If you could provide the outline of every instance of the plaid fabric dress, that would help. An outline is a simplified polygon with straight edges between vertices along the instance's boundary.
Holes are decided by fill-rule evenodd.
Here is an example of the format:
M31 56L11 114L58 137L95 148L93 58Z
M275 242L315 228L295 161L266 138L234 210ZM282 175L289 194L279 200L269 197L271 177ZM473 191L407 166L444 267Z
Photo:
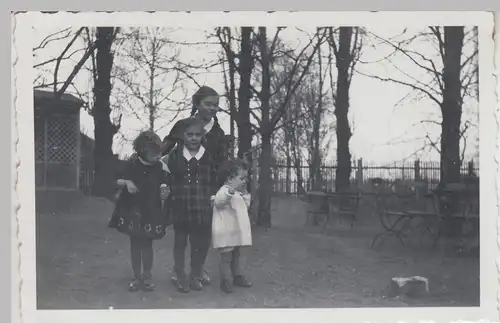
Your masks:
M144 237L154 239L161 239L165 234L165 227L169 224L166 214L162 208L160 196L160 188L161 184L166 184L168 180L160 162L153 165L144 165L138 158L134 158L127 161L117 173L117 179L132 180L140 192L131 195L126 189L122 190L118 198L114 211L110 220L108 226L116 229L120 232L130 236ZM169 202L165 200L165 205Z
M183 151L184 149L183 145L179 145L169 154L167 164L170 171L169 180L171 189L170 218L174 226L211 226L212 220L211 196L217 191L216 184L216 172L212 158L207 149L199 159L194 157L188 160L184 157Z

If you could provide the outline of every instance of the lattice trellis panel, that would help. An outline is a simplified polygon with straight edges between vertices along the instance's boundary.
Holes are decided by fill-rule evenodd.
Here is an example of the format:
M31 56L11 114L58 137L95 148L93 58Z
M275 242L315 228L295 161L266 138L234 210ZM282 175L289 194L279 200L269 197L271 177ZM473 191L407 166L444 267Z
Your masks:
M38 161L44 161L45 155L45 121L43 118L37 117L35 119L34 129L35 131L35 160Z
M57 117L49 117L47 120L47 140L48 144L47 146L48 162L75 163L77 158L77 139L76 132L78 128L76 116L59 116Z

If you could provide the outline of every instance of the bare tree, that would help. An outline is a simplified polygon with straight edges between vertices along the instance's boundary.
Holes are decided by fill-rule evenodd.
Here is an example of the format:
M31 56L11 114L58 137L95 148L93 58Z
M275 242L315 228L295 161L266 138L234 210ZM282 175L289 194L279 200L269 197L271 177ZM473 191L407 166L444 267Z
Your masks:
M382 43L390 46L394 51L384 59L392 64L401 74L400 78L386 78L374 75L368 76L387 82L396 83L407 87L417 94L427 98L433 102L440 108L442 121L433 121L441 126L440 147L428 137L432 145L440 153L441 165L440 170L441 174L440 186L460 181L460 172L463 154L460 150L460 143L463 139L465 147L465 134L469 126L469 122L462 125L463 104L465 96L477 98L478 94L478 69L477 58L478 52L477 41L477 27L466 30L464 26L448 26L442 27L436 26L409 36L406 29L401 35L402 40L386 39L372 33L371 36ZM392 63L394 57L398 55L416 67L428 77L410 74ZM435 49L435 53L425 53L412 49L419 42L426 43ZM464 46L470 43L474 43L471 50L464 51Z
M222 59L223 65L223 72L226 95L228 101L230 120L230 135L234 138L235 132L234 125L237 118L236 95L236 88L235 79L237 70L236 59L237 54L233 48L233 35L230 27L220 27L216 29L216 34L222 47L224 55L227 60L227 65L226 60ZM226 72L226 64L227 66L227 75Z
M321 166L325 153L329 148L331 141L331 133L335 128L335 123L325 119L331 117L331 108L332 102L323 86L327 70L323 65L320 47L318 47L318 57L312 63L310 68L292 97L281 124L281 130L275 133L282 136L275 136L275 143L279 144L276 148L277 153L282 152L286 161L287 169L287 191L289 191L291 173L290 169L294 168L297 179L298 193L304 193L306 189L302 175L302 166L309 166L309 178L313 188L320 189L322 184ZM273 75L273 95L272 99L273 105L277 105L284 100L285 91L274 91L276 87L288 73L286 67L278 71L275 67ZM283 66L287 67L286 62L280 62Z
M350 185L350 177L352 169L351 164L351 155L349 147L349 142L352 135L348 117L349 108L350 104L349 99L349 94L354 68L360 56L362 44L361 29L357 27L341 27L336 30L332 27L328 27L328 41L330 49L333 53L337 70L337 78L335 83L333 80L332 73L330 77L332 89L332 96L334 101L336 121L337 151L337 164L335 182L335 187L336 191L340 191L348 189ZM332 88L335 87L335 92Z
M34 89L52 89L56 102L69 88L85 102L85 96L81 94L74 83L74 79L88 60L93 55L98 45L94 42L84 42L83 34L88 33L89 27L81 27L76 30L68 28L50 34L43 39L38 45L33 48L33 55L35 62L33 66L37 73L34 79ZM51 57L37 62L37 58L41 56L44 49L48 48L53 44L61 44L61 42L65 42L64 48L57 57ZM67 62L73 66L69 74L61 77L61 65Z
M323 92L324 80L325 78L323 72L321 47L321 43L318 46L318 64L317 62L318 70L318 91L317 104L311 105L309 110L312 120L314 120L312 129L313 131L311 138L311 146L312 150L311 159L311 167L312 183L313 189L318 190L322 188L321 169L321 136L320 131L322 124L322 118L324 113L323 98L324 90ZM322 41L324 37L318 37L318 42ZM319 29L318 29L317 33L323 32Z
M282 54L292 56L294 62L289 71L288 76L285 81L278 89L280 91L282 86L285 90L284 100L277 106L271 107L270 101L273 94L271 91L271 73L275 58L280 53L277 46L280 32L284 27L279 27L271 41L268 40L266 27L259 27L256 39L258 46L259 57L254 58L260 63L261 71L260 90L252 87L260 102L259 115L251 111L252 114L258 122L258 129L261 139L261 143L259 161L259 181L258 198L259 202L257 224L264 225L270 228L271 222L270 206L272 189L271 175L272 147L271 142L273 135L286 112L293 95L307 73L315 55L319 42L316 41L317 35L311 38L308 44L301 49L297 55L292 51L287 51Z
M253 127L250 116L250 104L252 96L251 83L251 78L254 67L254 57L252 56L254 44L252 37L253 27L241 27L239 40L229 27L217 28L217 36L227 59L229 74L228 78L229 82L228 89L230 112L232 119L236 123L238 130L238 158L246 157L251 162L251 155L247 153L250 152L252 147ZM235 82L236 72L239 77L239 83L238 90L236 90ZM239 42L239 51L232 46L234 42Z
M112 50L112 46L119 29L112 27L97 27L95 44L97 48L96 59L96 74L94 88L94 94L95 100L94 105L91 111L94 121L94 136L95 140L94 159L95 178L93 191L96 195L107 197L113 195L114 181L114 171L116 160L112 147L113 145L113 138L120 126L121 118L115 125L110 119L111 109L110 105L111 85L111 72L113 65L114 55Z
M133 28L120 32L123 43L122 49L116 53L119 63L114 65L115 91L121 91L129 100L127 104L129 112L135 116L150 130L157 131L169 124L169 122L160 125L156 123L165 117L167 112L176 116L183 110L174 98L176 93L179 98L180 82L182 78L181 74L176 67L178 66L178 49L172 45L168 38L168 31L158 27L151 28Z

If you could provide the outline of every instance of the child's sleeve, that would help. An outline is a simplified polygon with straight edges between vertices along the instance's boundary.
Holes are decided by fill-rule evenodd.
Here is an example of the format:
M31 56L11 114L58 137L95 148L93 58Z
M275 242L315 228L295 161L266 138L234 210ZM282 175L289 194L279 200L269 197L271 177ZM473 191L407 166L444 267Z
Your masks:
M118 161L118 165L116 169L115 176L115 177L118 181L118 179L130 180L132 179L133 167L134 161L137 157L133 155L128 159L126 160L122 160Z
M219 189L214 198L213 203L214 201L214 206L218 208L222 208L228 205L233 195L229 193L229 189L228 186L224 185Z

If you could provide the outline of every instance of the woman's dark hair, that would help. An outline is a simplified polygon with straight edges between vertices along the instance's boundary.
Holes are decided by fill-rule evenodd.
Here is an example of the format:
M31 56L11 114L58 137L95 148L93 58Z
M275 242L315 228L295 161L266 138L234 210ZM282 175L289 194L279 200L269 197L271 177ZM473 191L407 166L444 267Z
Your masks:
M237 158L239 159L232 159L227 161L223 163L219 169L218 174L218 186L221 186L229 180L237 175L239 170L247 170L249 169L248 164L245 160L241 159Z
M191 116L195 115L197 111L197 107L200 103L203 98L210 96L219 96L219 95L213 88L206 86L201 86L195 93L192 97L192 105Z
M133 148L136 153L140 156L143 154L146 149L152 149L156 151L161 151L163 145L161 139L157 134L149 130L147 130L142 132L137 136L133 142Z

